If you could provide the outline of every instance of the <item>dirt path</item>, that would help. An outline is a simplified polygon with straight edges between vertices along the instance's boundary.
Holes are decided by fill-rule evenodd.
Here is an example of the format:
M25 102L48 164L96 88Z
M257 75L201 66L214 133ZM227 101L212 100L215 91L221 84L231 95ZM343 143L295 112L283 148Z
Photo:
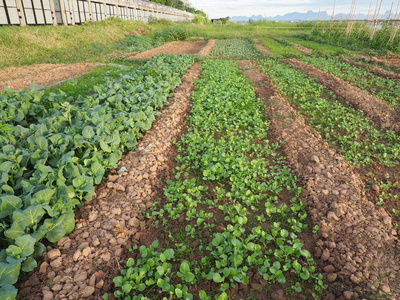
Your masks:
M311 54L313 50L305 47L299 44L295 43L291 41L287 41L291 44L298 50L301 52L306 54L309 55Z
M343 61L359 68L363 68L368 70L372 73L379 76L386 78L393 79L400 79L400 74L399 74L389 71L379 68L380 67L370 66L366 65L351 61L347 59L343 58L344 59L340 59Z
M102 185L96 188L96 193L93 201L85 203L76 215L76 227L73 233L58 242L58 249L49 248L39 263L39 268L27 275L28 280L20 285L19 299L42 299L46 300L55 299L101 299L105 292L109 293L109 299L114 299L111 292L113 287L112 278L119 274L120 266L118 260L126 258L129 254L128 249L139 242L143 237L145 226L143 213L151 207L155 197L164 184L163 180L175 164L173 148L171 142L177 139L181 133L190 105L190 96L194 88L193 82L200 76L200 64L198 61L183 77L183 82L174 92L174 101L169 103L138 145L137 151L132 151L119 162L119 167L128 169L120 174L112 173Z
M341 295L328 295L327 299L335 299L335 296L342 296L347 299L363 294L367 297L368 293L381 292L390 299L400 299L400 285L399 281L400 259L399 254L400 246L396 231L389 216L384 209L376 207L365 197L364 184L360 177L353 167L347 164L318 134L314 135L306 123L280 94L266 76L260 70L241 66L250 80L254 82L258 96L265 101L272 119L271 128L274 132L277 139L284 141L283 150L291 166L300 176L304 181L311 209L311 217L315 224L319 225L319 239L313 253L322 269L324 277L331 286L331 290L341 291ZM372 294L371 299L377 299L377 294Z
M272 52L262 44L259 40L255 38L254 41L255 44L258 50L265 54L270 55L272 55Z
M296 59L287 59L282 61L304 72L309 76L316 79L318 83L322 84L331 90L337 95L348 101L354 108L362 110L368 118L375 122L380 126L384 124L386 128L394 131L400 134L400 113L394 110L385 102L356 87L337 77L329 74L313 66L304 63Z
M384 56L382 57L378 57L370 58L372 62L373 61L381 63L386 64L393 67L400 67L400 56Z
M0 70L0 92L6 87L17 90L21 90L35 84L41 87L59 82L59 81L83 75L89 70L98 65L97 63L80 63L71 65L61 64L42 64L25 67L13 67L2 70Z
M208 56L213 47L215 46L216 40L209 40L207 44L198 52L198 55L204 56Z
M128 59L149 59L156 55L159 55L163 53L176 54L181 54L185 53L190 54L196 54L206 45L205 41L190 42L178 41L173 41L175 42L170 42L156 48L152 49L139 53L127 58Z

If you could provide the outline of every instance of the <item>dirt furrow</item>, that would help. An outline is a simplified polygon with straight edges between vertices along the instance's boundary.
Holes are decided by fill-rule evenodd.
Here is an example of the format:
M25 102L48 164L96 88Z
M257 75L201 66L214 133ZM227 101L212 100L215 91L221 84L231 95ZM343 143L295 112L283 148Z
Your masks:
M20 70L16 70L17 74L10 78L15 78L7 81L0 82L0 91L3 91L4 87L7 87L16 90L21 90L35 84L39 86L44 86L56 83L62 80L75 77L80 76L86 73L86 72L94 67L100 65L95 63L78 63L80 64L66 65L63 64L59 65L38 65L27 67L26 71ZM6 69L0 72L4 72L6 75Z
M181 54L185 53L190 54L198 54L201 49L206 45L206 41L198 41L194 42L182 41L173 41L175 42L170 42L158 47L139 53L138 53L126 59L149 59L156 55L159 55L163 53L176 54Z
M345 299L362 294L375 300L378 293L382 293L391 300L400 297L400 285L399 281L400 259L399 254L400 246L396 231L392 224L392 220L383 208L376 207L365 196L364 185L359 175L352 166L348 165L339 154L324 141L319 134L314 134L305 122L280 94L266 76L260 70L243 68L249 79L255 83L258 96L266 102L271 118L271 128L278 140L284 141L283 150L291 166L300 176L304 181L311 209L311 217L314 223L319 225L318 238L313 254L322 269L324 277L331 286L333 291L341 291ZM326 299L335 299L333 294Z
M190 97L194 87L193 82L200 76L200 62L193 65L183 77L183 82L173 93L173 101L168 103L151 128L137 146L137 150L129 153L119 162L118 173L115 169L108 177L107 181L97 188L93 200L81 207L76 216L76 226L74 232L60 240L55 248L48 246L48 250L39 262L39 267L27 276L28 280L20 285L19 299L101 299L105 292L109 293L109 299L113 299L112 292L113 285L112 280L113 276L119 275L120 266L119 261L126 258L129 254L128 249L142 241L146 226L143 214L152 206L155 197L163 186L165 177L169 177L169 172L173 170L175 153L171 141L177 139L182 131L190 105Z
M313 50L305 47L299 44L289 41L289 43L293 45L295 48L301 52L307 54L305 55L309 55L311 54Z
M209 40L207 44L198 52L198 55L204 56L208 56L208 55L214 46L215 46L216 40Z
M43 72L60 67L65 66L64 64L38 64L36 65L27 66L19 67L11 67L1 70L0 71L0 81L5 81L12 80L18 78L22 78L28 76L36 75Z
M337 95L348 101L354 108L362 110L368 118L375 122L380 126L384 124L386 128L394 131L400 134L400 113L394 110L385 102L356 87L337 77L329 74L315 67L302 62L296 59L286 59L282 61L294 67L295 68L304 72L309 76L316 79L318 83L322 84L331 90Z
M395 73L378 67L366 65L348 60L349 59L342 58L341 60L343 61L359 68L363 68L368 70L372 73L379 76L386 78L393 79L400 79L400 74Z
M259 40L255 38L254 41L255 44L258 50L265 54L270 55L272 55L272 52L262 44Z

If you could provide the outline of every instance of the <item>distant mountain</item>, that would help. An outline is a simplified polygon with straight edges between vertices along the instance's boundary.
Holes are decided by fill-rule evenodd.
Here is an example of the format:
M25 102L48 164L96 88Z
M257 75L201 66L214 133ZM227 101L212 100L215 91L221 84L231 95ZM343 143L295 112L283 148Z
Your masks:
M301 13L295 12L286 14L282 16L278 15L273 17L267 17L266 19L269 21L314 21L318 20L318 12L309 11L305 13ZM235 22L248 22L250 18L253 21L257 21L265 19L262 15L252 15L251 17L243 16L236 16L230 17L230 21ZM319 15L319 20L330 20L332 15L328 15L326 11L322 11ZM345 19L349 19L349 14L341 13L337 13L339 14L335 14L335 19L338 20ZM356 14L356 19L361 20L366 19L367 15L363 14ZM386 18L390 15L388 10L385 14L381 15L381 18Z

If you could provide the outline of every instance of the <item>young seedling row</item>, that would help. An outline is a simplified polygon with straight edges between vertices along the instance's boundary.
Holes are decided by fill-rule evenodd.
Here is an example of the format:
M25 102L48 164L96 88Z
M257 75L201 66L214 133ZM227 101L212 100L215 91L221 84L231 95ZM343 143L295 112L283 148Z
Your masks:
M14 299L17 295L17 287L22 290L17 297L40 299L114 298L135 299L320 299L340 296L350 298L399 297L398 272L399 175L400 167L400 138L396 129L398 101L397 80L381 76L338 58L321 58L317 56L351 52L326 45L304 40L300 36L286 40L275 37L258 38L266 49L258 51L253 39L218 40L210 42L209 60L201 58L201 79L198 61L191 55L158 55L121 78L96 86L94 95L73 97L62 92L56 93L5 90L0 96L0 232L2 248L0 252L0 299ZM156 40L142 40L132 36L122 46L146 49L160 45ZM356 86L365 93L368 106L344 94ZM339 94L329 79L331 74L348 82ZM313 79L309 67L325 73L327 80ZM174 88L175 101L160 112ZM35 269L26 276L36 279L22 283L17 278ZM311 49L299 51L293 41ZM280 58L301 57L300 61ZM189 96L192 102L189 112Z

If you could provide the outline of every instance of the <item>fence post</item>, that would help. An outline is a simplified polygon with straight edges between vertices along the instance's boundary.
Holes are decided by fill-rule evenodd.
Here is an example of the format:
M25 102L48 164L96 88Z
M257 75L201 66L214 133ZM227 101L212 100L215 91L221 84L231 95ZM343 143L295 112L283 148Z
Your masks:
M20 22L20 26L26 26L27 24L25 17L24 11L23 9L22 0L16 0L16 5L19 17Z
M57 20L55 8L54 0L49 0L50 7L53 21L53 26L57 26Z
M88 0L89 15L90 21L93 21L92 12L92 5L91 0Z
M60 2L60 8L62 19L63 25L68 26L68 23L66 19L66 14L65 9L64 0L59 0Z
M104 0L103 3L104 15L104 19L108 18L107 17L107 8L106 1L108 0Z
M76 24L75 22L73 8L71 1L72 0L66 0L68 1L69 11L70 15L71 25L75 25Z

